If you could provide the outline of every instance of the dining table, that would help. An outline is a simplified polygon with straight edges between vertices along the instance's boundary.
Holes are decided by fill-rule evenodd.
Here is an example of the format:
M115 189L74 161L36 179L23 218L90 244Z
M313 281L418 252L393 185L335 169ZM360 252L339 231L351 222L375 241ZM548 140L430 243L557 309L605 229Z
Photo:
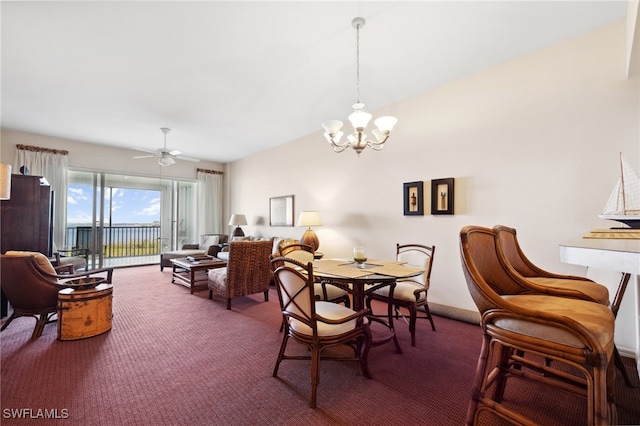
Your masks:
M368 318L371 323L381 324L386 332L372 340L372 346L377 346L393 340L398 353L402 353L395 331L393 323L393 306L391 302L397 279L417 276L425 272L424 268L411 266L404 262L394 260L370 259L362 264L346 259L321 259L313 261L313 272L315 277L319 278L326 285L333 285L343 289L350 293L352 297L352 307L356 312L365 308L367 295L374 291L386 286L390 286L388 309L386 319L379 315L370 314Z

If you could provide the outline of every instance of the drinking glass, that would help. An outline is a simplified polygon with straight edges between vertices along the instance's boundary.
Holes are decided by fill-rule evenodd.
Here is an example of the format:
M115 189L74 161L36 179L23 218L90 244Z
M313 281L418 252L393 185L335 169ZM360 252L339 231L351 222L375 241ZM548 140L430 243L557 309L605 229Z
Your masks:
M353 251L354 259L356 263L358 268L365 268L365 263L367 259L365 251L365 248L361 246L356 246Z

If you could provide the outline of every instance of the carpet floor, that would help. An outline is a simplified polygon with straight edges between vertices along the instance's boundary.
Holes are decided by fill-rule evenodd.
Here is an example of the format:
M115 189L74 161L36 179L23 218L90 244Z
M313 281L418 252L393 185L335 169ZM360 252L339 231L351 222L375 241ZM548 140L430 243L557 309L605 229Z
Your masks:
M155 266L116 269L114 273L113 321L112 331L88 339L73 341L59 341L55 324L47 325L41 338L29 342L34 319L18 318L0 335L1 368L0 399L2 425L251 425L386 425L391 424L460 425L464 422L481 341L479 326L442 317L435 317L436 331L432 331L426 321L419 321L415 347L411 347L408 328L401 320L396 326L403 354L397 354L392 343L372 348L369 360L372 381L360 376L354 363L331 361L321 362L317 409L310 409L310 364L305 361L282 361L278 378L271 377L282 336L279 330L281 319L275 288L270 291L270 301L265 303L262 294L234 299L229 312L223 299L209 300L207 291L190 294L188 288L171 283L171 272ZM507 401L534 415L543 424L578 425L585 423L585 401L564 393L523 385L513 378L506 395ZM640 424L640 389L626 387L619 378L616 387L620 424ZM640 382L633 359L624 358L635 382Z

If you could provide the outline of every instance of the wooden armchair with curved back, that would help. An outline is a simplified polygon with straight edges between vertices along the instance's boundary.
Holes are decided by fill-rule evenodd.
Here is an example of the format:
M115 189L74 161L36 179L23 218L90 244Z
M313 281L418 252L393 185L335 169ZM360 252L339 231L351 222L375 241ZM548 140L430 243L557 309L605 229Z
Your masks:
M428 303L427 296L430 285L430 280L435 250L435 246L429 246L417 244L396 244L396 260L405 262L409 265L425 269L424 273L415 277L404 279L397 279L392 299L389 300L390 287L387 286L371 292L367 298L367 305L371 310L371 300L377 300L390 303L395 307L396 319L399 315L400 307L406 308L409 312L409 328L412 346L415 346L415 338L416 322L418 318L423 318L429 321L433 331L436 331ZM420 306L425 310L425 315L418 315Z
M277 290L285 327L283 338L273 374L276 378L281 361L286 359L299 360L311 360L311 408L316 408L316 397L319 380L319 365L321 359L345 360L356 361L362 374L367 378L371 378L368 367L368 355L371 343L371 333L366 317L370 312L367 308L357 312L340 304L317 300L315 296L315 282L313 272L313 266L310 261L305 264L289 258L271 256ZM285 355L289 338L307 347L310 353L306 355ZM325 348L347 344L354 352L354 356L337 352L333 354L323 355Z
M11 315L4 324L0 330L4 330L15 318L22 316L31 316L36 318L36 324L31 339L39 338L46 324L57 321L51 317L57 312L58 293L61 289L79 286L70 280L77 280L81 278L103 276L102 282L111 283L113 268L105 268L92 270L77 274L59 275L52 265L47 257L40 253L9 251L0 257L1 286L13 310Z
M345 290L333 285L327 283L315 282L315 294L317 299L337 303L344 303L345 306L349 308L351 306L348 292ZM314 258L314 252L311 246L299 243L290 243L279 247L279 252L280 256L290 258L298 261L304 264L308 262L313 262Z
M585 398L587 424L598 425L614 424L617 420L614 401L613 340L615 319L610 309L603 305L588 301L536 293L511 277L498 258L494 229L468 225L460 231L460 248L463 270L469 291L480 313L483 338L466 424L475 424L497 418L520 424L534 424L515 407L502 404L508 377L515 376L576 394Z

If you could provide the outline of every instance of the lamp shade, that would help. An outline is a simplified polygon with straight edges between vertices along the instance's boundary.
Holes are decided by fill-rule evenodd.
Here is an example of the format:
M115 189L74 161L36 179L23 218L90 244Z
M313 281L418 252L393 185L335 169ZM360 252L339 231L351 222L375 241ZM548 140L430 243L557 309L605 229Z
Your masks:
M0 200L6 200L10 199L11 187L11 178L12 166L4 163L0 163Z
M299 215L296 227L297 226L305 226L309 227L314 226L323 226L318 212L316 211L302 211Z
M242 214L233 214L230 219L230 220L228 224L230 226L241 226L246 225L248 224L246 218L246 216Z

